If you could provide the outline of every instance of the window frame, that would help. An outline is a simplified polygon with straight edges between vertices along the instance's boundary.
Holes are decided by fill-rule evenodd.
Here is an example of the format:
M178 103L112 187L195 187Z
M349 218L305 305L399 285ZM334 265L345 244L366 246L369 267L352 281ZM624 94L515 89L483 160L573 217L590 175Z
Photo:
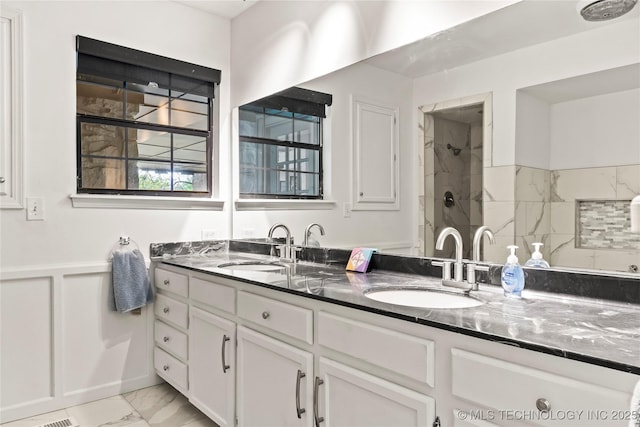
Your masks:
M240 201L245 201L258 199L265 200L313 201L324 200L324 132L325 106L332 104L332 96L327 94L294 87L254 102L239 107L239 111L245 110L255 113L257 107L264 116L278 116L267 111L282 111L291 112L291 117L284 118L291 121L291 130L295 129L296 115L312 116L318 119L317 124L317 144L293 141L289 139L285 140L256 136L243 135L240 129L238 133L240 146L245 142L256 144L261 144L265 147L271 146L316 151L318 158L318 169L308 173L296 169L292 170L264 167L263 170L268 171L291 173L295 175L305 174L317 176L318 182L318 193L314 195L294 194L283 194L272 192L243 192L240 185L241 175L243 167L239 156L238 165L239 181L238 194Z
M125 92L122 98L124 110L121 118L107 117L79 112L77 104L76 109L76 190L78 195L139 196L189 198L211 198L217 188L214 178L215 130L218 123L215 117L217 110L216 96L221 72L217 70L83 37L77 35L76 42L79 56L76 71L76 95L78 91L78 83L96 83L108 88L119 88ZM207 120L205 129L196 129L168 124L151 123L126 118L127 93L132 92L145 94L139 90L141 83L140 76L152 83L158 74L166 78L161 87L167 91L168 110L171 111L171 105L174 100L179 100L180 96L172 97L172 92L187 95L197 95L206 100ZM125 187L129 186L130 162L144 161L167 164L170 177L170 190L160 190L101 188L89 188L83 186L82 161L87 158L110 159L122 160L125 165L124 169ZM110 126L125 129L122 155L112 156L89 154L82 154L82 127L84 123ZM129 155L129 129L135 129L169 133L168 159ZM185 166L190 164L206 166L206 190L179 190L174 188L176 167ZM184 135L200 137L205 144L204 158L200 161L183 161L174 159L175 152L174 135ZM86 70L88 63L90 70L93 61L106 64L110 70L93 73ZM105 78L118 83L118 85L84 79L80 75L91 76L100 80ZM201 85L197 91L185 90L185 81L188 86L194 83ZM123 80L116 77L118 73L135 75L135 78ZM84 58L84 62L82 72L80 63ZM177 85L173 85L174 77ZM132 88L128 83L135 84Z

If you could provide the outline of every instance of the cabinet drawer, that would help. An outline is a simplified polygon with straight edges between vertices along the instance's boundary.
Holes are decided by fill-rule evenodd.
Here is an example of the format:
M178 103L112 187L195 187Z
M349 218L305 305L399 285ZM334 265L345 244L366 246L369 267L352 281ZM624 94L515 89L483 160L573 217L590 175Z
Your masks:
M241 291L238 294L238 315L247 320L300 340L307 342L309 344L313 344L313 333L312 310L295 306L289 304Z
M156 317L165 320L178 326L186 329L188 324L188 308L187 304L175 300L167 297L166 295L157 294L154 306L154 310Z
M187 374L188 374L186 365L157 347L154 350L154 366L157 373L171 384L186 391L188 389Z
M222 310L230 313L235 314L235 289L231 287L222 285L212 282L192 277L189 284L189 292L192 300L197 301Z
M188 286L188 277L184 275L160 268L156 268L154 274L154 280L156 288L182 296L187 298Z
M156 344L166 350L174 354L183 360L187 360L187 354L188 342L186 334L160 321L156 320L154 327L154 336Z
M452 351L452 392L456 396L481 405L499 410L519 411L529 416L528 420L545 425L557 425L590 426L615 425L626 426L625 421L617 422L610 417L606 421L599 417L589 417L596 409L598 413L612 415L629 409L629 394L602 386L577 380L537 369L454 348ZM556 416L559 414L576 414L574 420ZM541 412L537 406L544 405L545 400L548 405L548 412ZM582 410L582 416L578 416Z
M320 311L318 319L318 343L324 346L391 371L424 383L434 388L435 381L435 342L391 330L348 319Z

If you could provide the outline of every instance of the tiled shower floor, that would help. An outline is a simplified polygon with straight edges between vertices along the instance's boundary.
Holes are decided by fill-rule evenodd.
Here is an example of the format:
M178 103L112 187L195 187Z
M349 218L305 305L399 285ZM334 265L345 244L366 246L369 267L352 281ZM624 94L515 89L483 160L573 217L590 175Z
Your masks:
M217 425L189 403L187 399L166 383L155 386L73 407L20 420L0 425L2 427L34 427L68 417L73 417L81 427L119 427L123 426L132 427L217 427Z

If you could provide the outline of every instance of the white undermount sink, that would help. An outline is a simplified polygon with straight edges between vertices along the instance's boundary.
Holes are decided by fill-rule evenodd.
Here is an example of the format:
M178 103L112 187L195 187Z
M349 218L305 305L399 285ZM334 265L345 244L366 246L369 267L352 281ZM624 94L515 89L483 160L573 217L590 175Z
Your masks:
M286 265L275 262L245 261L240 262L231 262L218 265L218 268L222 268L226 269L248 271L261 271L270 272L281 271L287 268Z
M372 291L365 294L366 297L376 301L392 304L406 306L424 308L466 308L479 306L484 304L483 302L474 298L464 295L452 294L429 290L417 289L386 289L388 290Z

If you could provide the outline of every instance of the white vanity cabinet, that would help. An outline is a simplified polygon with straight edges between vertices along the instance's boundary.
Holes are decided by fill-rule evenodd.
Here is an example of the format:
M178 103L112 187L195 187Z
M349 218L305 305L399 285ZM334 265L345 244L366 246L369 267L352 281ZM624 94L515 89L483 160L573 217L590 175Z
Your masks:
M627 426L629 420L619 419L628 409L634 386L640 377L629 373L486 340L280 291L171 266L160 265L155 268L155 283L159 291L155 305L155 367L157 372L220 426L289 426L320 427L359 426L430 427L438 416L442 425L459 427L552 426Z
M630 394L624 385L624 377L620 382L616 377L617 371L606 372L605 368L589 365L585 365L575 372L556 369L551 372L543 366L528 366L483 353L456 348L451 348L452 395L489 409L466 413L467 418L481 414L498 422L514 425L574 426L615 426L626 427L629 421L625 417L625 412L629 409ZM598 384L598 376L606 378L606 382Z
M188 321L187 284L188 276L156 267L154 278L155 287L159 291L156 296L154 306L155 319L154 324L154 367L158 375L184 394L188 394Z
M431 427L435 417L435 400L428 396L362 371L326 358L320 357L318 375L314 383L317 402L317 417L328 426L371 427L402 426Z
M190 313L189 320L189 399L192 403L221 427L231 426L235 425L235 396L236 370L236 325L234 317L235 309L235 289L212 280L205 280L201 277L191 276L189 280Z
M221 427L234 425L235 385L235 374L236 369L235 356L235 323L212 314L198 308L192 307L190 315L189 342L189 398L192 403Z
M313 423L312 395L313 369L313 354L272 338L243 326L239 326L237 333L238 346L237 353L238 376L237 381L237 414L239 426L304 426L311 427Z

